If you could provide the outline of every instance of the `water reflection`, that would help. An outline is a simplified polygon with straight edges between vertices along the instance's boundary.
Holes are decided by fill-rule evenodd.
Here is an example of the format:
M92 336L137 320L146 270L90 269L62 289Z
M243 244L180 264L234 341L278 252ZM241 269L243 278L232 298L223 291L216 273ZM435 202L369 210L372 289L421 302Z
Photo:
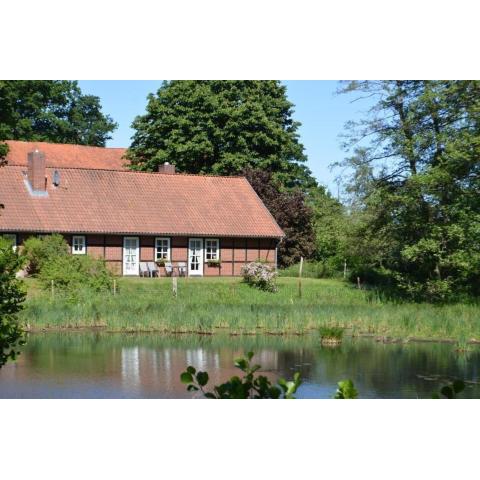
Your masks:
M179 381L180 374L188 364L209 371L213 383L219 383L239 371L233 367L233 359L248 350L256 352L255 361L261 364L266 375L274 379L280 376L291 377L294 371L300 371L305 381L297 395L302 398L330 398L335 391L337 381L346 378L353 379L362 398L427 398L450 378L461 378L474 382L479 381L480 349L476 348L465 354L458 354L450 344L417 343L405 344L382 344L366 339L347 340L338 348L321 347L317 337L289 337L255 336L251 337L131 335L91 333L50 333L32 335L17 363L7 365L0 372L0 397L7 398L188 398L192 396ZM468 387L463 397L480 398L480 385L472 383Z

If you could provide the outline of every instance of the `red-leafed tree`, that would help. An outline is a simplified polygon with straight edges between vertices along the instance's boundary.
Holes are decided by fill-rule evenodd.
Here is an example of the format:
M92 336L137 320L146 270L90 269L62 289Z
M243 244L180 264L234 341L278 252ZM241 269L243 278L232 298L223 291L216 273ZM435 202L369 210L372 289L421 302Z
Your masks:
M307 205L305 195L300 189L285 190L274 180L271 172L257 169L245 169L243 173L285 233L286 236L279 245L279 266L288 266L299 261L301 257L310 258L315 250L315 235L313 210Z

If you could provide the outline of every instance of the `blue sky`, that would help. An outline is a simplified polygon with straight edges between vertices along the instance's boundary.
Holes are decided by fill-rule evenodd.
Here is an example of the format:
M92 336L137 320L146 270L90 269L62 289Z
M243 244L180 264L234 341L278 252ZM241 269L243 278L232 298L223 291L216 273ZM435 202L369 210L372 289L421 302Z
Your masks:
M308 156L308 165L319 182L328 186L332 193L336 193L336 185L334 181L337 172L330 170L329 165L344 158L345 154L340 147L339 135L342 131L344 124L349 120L358 118L360 110L366 106L356 103L352 103L352 98L346 95L334 95L339 83L335 81L285 81L288 97L295 106L294 119L302 123L299 131L301 140ZM161 86L161 81L132 81L117 80L113 81L79 81L82 92L99 96L104 112L109 114L119 125L118 129L114 132L112 140L108 142L107 146L124 147L128 146L133 132L130 126L135 116L145 112L147 94L155 91Z

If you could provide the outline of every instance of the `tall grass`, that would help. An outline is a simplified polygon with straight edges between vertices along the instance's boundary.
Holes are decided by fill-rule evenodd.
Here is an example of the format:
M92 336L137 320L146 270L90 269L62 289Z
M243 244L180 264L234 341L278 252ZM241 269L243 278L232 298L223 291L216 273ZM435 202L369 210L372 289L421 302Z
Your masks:
M257 290L233 278L178 279L178 298L173 297L170 279L127 279L118 279L118 295L81 292L75 300L57 295L52 299L49 293L38 290L35 281L28 280L29 295L21 316L21 321L31 329L100 327L110 331L154 331L176 333L203 333L208 334L225 331L231 334L301 334L324 327L339 327L348 329L353 335L369 333L383 336L461 339L480 339L480 306L461 304L441 306L408 303L394 304L337 280L303 279L302 298L298 297L297 281L292 278L279 278L279 292L270 293Z
M343 272L341 272L330 263L326 263L311 261L305 261L303 264L302 273L302 277L307 278L339 278L343 276ZM284 277L298 277L299 271L299 265L298 263L279 270L279 276Z

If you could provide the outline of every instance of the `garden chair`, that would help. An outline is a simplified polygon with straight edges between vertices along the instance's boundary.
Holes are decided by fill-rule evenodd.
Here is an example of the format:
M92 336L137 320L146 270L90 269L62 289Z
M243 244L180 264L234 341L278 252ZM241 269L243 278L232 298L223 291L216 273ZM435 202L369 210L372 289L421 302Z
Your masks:
M186 276L187 267L185 262L178 262L177 266L178 268L178 272L179 276Z
M147 265L150 272L150 276L153 277L158 277L159 275L159 271L158 266L154 263L156 262L148 262L148 264Z
M148 267L147 262L140 262L139 267L140 271L140 275L141 277L150 276Z
M171 262L166 262L165 265L165 271L167 276L172 276L173 272L173 266Z

